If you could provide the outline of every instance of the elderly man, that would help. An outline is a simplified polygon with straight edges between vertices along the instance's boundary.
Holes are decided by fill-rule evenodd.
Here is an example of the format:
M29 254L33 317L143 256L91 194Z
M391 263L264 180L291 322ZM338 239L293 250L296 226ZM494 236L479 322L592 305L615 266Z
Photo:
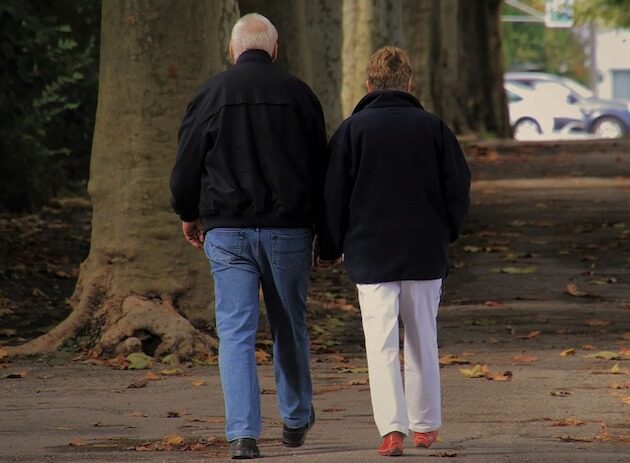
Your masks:
M179 150L171 177L172 204L183 223L184 237L196 248L203 248L210 262L215 288L216 324L219 341L219 365L225 403L226 432L232 458L257 458L260 454L256 443L261 431L260 393L256 366L255 347L259 315L259 288L262 288L273 341L274 367L279 411L283 424L283 444L288 447L300 447L315 419L312 403L309 342L306 324L306 296L311 263L313 231L323 208L323 184L326 166L326 136L321 104L307 85L274 65L278 50L277 31L269 19L257 14L247 14L233 26L229 52L234 66L208 80L189 104L179 134Z
M367 94L357 105L352 115L342 123L330 142L331 157L325 187L327 216L331 234L344 260L349 276L357 285L365 337L371 396L375 421L383 441L377 452L385 456L397 456L403 454L403 438L412 430L415 446L428 447L434 442L441 424L439 371L436 322L442 284L448 269L447 244L457 239L468 211L470 176L467 164L455 136L438 117L426 111L410 93L411 67L407 54L399 48L385 46L371 57L367 70ZM399 315L404 323L404 391L399 362Z

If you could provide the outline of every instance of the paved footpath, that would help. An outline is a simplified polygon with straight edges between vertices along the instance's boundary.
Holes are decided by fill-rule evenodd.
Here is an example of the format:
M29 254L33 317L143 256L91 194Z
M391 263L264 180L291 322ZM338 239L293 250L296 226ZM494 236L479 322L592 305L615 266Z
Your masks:
M444 422L440 442L430 449L413 449L409 444L399 461L482 463L494 462L587 463L630 462L630 258L628 238L630 233L627 145L608 145L605 150L581 151L571 145L547 152L539 147L516 155L493 149L478 149L471 159L476 181L473 190L474 211L464 236L453 252L454 269L448 280L439 319ZM223 432L223 408L216 366L184 368L182 376L162 375L158 366L152 370L159 380L143 381L147 371L124 371L72 361L68 353L13 361L0 370L0 462L228 462ZM272 366L260 366L264 425L260 448L265 462L383 462L374 449L381 443L372 418L356 300L340 272L313 277L315 289L321 280L328 280L327 292L347 294L345 317L336 332L344 347L342 353L315 353L313 367L317 421L303 448L288 450L280 445L281 426L276 411ZM469 378L461 370L475 368L483 377ZM167 440L173 444L171 450L164 450Z

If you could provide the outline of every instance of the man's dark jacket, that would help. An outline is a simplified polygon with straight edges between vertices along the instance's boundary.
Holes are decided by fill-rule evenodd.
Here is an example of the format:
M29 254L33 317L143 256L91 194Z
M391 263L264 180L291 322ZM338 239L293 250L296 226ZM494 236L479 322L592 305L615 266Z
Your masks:
M444 278L448 270L447 244L458 237L469 208L470 172L460 147L454 135L438 117L425 111L412 94L396 91L376 91L368 94L359 102L352 115L341 124L330 141L330 159L325 186L326 212L329 231L338 253L343 253L345 265L352 280L363 284L403 280L423 280Z
M324 181L327 157L325 126L321 106L317 98L306 84L276 67L267 53L261 50L248 50L241 55L234 66L207 81L189 105L179 133L179 150L170 181L173 208L183 221L201 220L206 230L216 227L312 227L322 214Z

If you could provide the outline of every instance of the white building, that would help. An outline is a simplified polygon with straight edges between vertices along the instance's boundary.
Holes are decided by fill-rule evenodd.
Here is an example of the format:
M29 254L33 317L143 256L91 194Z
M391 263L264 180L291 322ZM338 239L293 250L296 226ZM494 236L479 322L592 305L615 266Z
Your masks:
M601 98L607 99L614 98L630 100L630 30L619 29L621 30L599 31L596 36L596 56L595 60L597 71L597 84L596 93Z

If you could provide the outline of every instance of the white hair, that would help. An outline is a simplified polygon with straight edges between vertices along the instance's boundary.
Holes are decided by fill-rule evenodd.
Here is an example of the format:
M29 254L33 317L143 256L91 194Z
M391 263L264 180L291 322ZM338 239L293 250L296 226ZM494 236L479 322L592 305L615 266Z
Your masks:
M278 37L278 33L275 27L269 19L257 13L249 13L240 18L233 27L230 42L235 61L240 54L249 49L261 49L267 51L271 57L273 56Z

